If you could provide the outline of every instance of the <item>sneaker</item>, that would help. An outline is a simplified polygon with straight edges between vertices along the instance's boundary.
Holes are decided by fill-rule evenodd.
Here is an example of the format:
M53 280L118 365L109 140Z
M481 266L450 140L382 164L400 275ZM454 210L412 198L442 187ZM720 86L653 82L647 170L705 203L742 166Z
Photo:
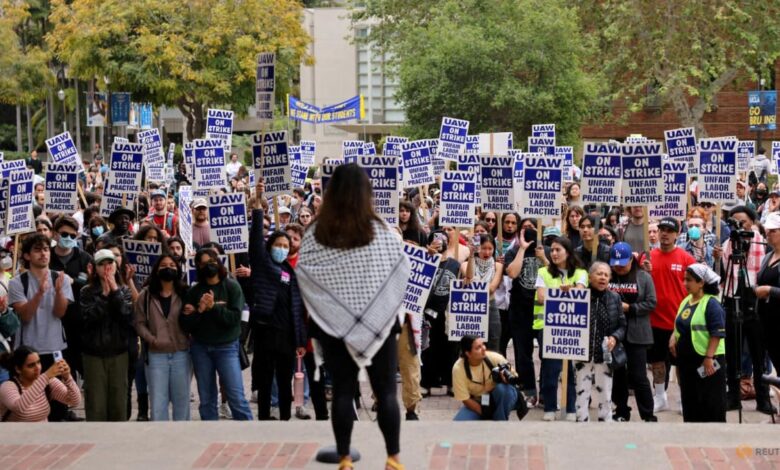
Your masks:
M219 414L220 418L227 419L229 420L233 418L232 413L227 403L222 403L219 408Z
M531 396L526 399L527 408L532 409L536 406L538 402L538 398L535 396Z
M655 395L654 400L654 413L658 413L658 412L667 410L669 409L667 397L667 393L665 392L661 395Z
M407 411L405 417L406 421L417 421L419 420L419 416L413 411Z
M548 422L555 421L556 417L556 413L554 412L545 412L542 419Z
M312 417L305 411L304 407L300 406L298 406L297 408L296 406L295 417L298 419L304 420L308 420Z
M566 421L569 422L575 422L577 421L576 414L574 413L567 413L566 416Z
M259 402L258 401L258 391L256 390L254 391L252 391L250 397L250 402L255 403Z

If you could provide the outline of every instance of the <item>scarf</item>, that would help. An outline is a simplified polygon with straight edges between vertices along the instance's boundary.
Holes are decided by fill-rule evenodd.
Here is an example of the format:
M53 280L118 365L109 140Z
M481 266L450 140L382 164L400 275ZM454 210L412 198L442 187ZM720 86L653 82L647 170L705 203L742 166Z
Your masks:
M385 342L400 313L410 272L410 264L402 249L402 242L382 223L374 222L374 238L368 245L352 249L336 249L327 247L317 242L314 236L314 226L307 230L302 240L296 273L302 297L312 318L327 335L343 340L354 361L360 368L370 365L371 359Z

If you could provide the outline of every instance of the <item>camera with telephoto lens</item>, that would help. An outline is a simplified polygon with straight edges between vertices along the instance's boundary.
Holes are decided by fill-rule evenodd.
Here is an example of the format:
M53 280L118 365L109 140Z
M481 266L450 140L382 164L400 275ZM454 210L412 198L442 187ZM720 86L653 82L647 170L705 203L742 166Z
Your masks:
M750 241L755 235L753 231L742 229L742 222L739 220L732 217L727 219L726 222L731 231L728 238L731 239L732 251L736 253L748 251L749 247Z
M511 371L510 367L508 363L504 363L496 366L492 368L491 373L492 380L496 383L505 383L512 385L517 385L519 382L519 378L514 376Z

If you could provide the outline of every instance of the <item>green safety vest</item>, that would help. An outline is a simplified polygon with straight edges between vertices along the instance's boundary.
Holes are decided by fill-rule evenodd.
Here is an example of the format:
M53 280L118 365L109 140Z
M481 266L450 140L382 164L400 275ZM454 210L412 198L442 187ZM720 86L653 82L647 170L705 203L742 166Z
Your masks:
M706 356L708 346L710 337L706 322L706 308L709 301L714 296L706 294L700 300L697 305L690 322L691 338L694 349L696 353L702 356ZM715 355L725 355L725 341L721 340L718 345ZM684 308L692 298L690 294L682 302L678 310L678 316L681 315ZM675 325L674 336L679 339L680 334Z
M560 288L563 284L561 277L553 277L550 273L547 267L543 267L538 270L538 275L542 277L544 283L547 288ZM534 299L534 305L533 330L542 330L544 326L544 305L537 305L537 296L535 292ZM567 285L572 285L575 279L585 274L586 286L587 288L587 273L582 269L577 268L567 279Z

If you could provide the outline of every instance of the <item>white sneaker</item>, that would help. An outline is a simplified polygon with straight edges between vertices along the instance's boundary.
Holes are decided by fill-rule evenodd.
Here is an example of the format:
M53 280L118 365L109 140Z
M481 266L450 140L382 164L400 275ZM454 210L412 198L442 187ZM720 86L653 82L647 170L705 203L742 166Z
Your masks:
M256 390L251 392L250 401L253 403L257 403L258 401L258 391Z
M556 413L554 412L545 412L542 419L548 422L555 421L556 417Z
M566 416L566 421L569 422L575 422L577 421L575 413L567 413Z
M669 409L667 397L667 393L665 392L661 395L655 395L654 400L654 413L657 413L661 411L665 411Z
M227 419L229 420L233 418L232 415L230 408L227 403L221 403L219 410L219 412L220 418Z

